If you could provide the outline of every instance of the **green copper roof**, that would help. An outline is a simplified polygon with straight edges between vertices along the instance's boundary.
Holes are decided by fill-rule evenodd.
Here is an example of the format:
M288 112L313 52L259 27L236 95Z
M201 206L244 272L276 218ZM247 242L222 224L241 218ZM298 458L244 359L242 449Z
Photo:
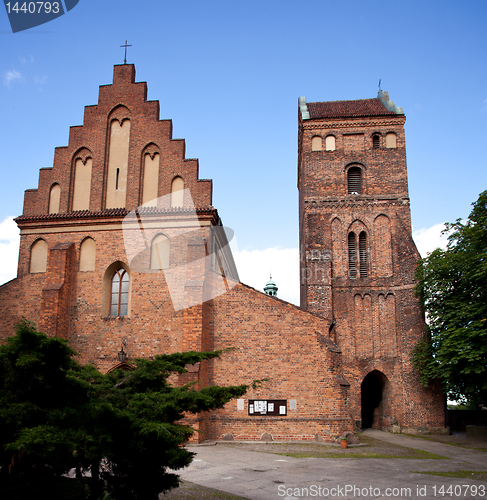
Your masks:
M269 295L272 296L277 296L278 287L277 287L276 283L272 280L272 276L270 276L270 278L265 287L264 288L264 292Z

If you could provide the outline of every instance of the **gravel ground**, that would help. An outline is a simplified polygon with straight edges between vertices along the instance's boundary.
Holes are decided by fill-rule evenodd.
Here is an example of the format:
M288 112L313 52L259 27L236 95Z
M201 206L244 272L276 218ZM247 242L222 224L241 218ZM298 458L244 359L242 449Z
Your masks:
M373 458L382 457L419 459L442 458L422 451L387 443L364 435L359 435L361 444L357 446L351 446L346 449L342 449L338 446L332 446L328 444L314 443L250 443L220 442L215 446L224 446L239 449L299 457L334 458ZM179 488L161 496L161 500L209 500L213 499L228 500L241 500L245 497L235 496L224 492L201 486L185 481L184 480ZM461 445L467 441L465 435L454 436L427 436L428 439L444 443ZM471 443L469 447L479 447L479 442ZM487 442L481 443L487 450Z
M359 437L361 444L357 446L350 446L346 449L342 449L338 446L332 446L328 444L314 443L233 443L218 443L218 446L226 446L239 449L299 457L330 458L412 458L424 459L427 458L443 458L438 456L422 451L387 443L386 442L374 439L370 436L360 435Z

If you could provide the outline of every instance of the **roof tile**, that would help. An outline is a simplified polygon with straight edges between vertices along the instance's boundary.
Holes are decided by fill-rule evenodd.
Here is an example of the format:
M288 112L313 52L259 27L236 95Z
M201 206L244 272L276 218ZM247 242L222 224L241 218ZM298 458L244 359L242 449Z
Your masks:
M368 99L342 101L316 102L306 103L310 114L311 119L319 118L344 117L358 117L369 116L392 115L396 114L392 111L388 111L378 98L374 98Z

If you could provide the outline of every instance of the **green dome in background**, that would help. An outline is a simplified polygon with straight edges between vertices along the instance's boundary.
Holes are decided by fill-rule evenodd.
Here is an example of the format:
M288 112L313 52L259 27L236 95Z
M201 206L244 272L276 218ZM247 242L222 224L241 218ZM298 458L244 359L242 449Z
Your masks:
M276 283L272 280L272 276L271 275L269 280L264 288L264 292L268 295L273 296L277 296L278 287L277 287Z

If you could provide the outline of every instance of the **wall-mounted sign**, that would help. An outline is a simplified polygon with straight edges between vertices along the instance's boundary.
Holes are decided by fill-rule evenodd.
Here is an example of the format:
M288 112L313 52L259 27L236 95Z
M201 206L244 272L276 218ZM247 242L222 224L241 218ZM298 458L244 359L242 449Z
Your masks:
M249 400L248 405L248 414L252 416L260 416L264 415L269 416L283 416L287 415L287 400Z

